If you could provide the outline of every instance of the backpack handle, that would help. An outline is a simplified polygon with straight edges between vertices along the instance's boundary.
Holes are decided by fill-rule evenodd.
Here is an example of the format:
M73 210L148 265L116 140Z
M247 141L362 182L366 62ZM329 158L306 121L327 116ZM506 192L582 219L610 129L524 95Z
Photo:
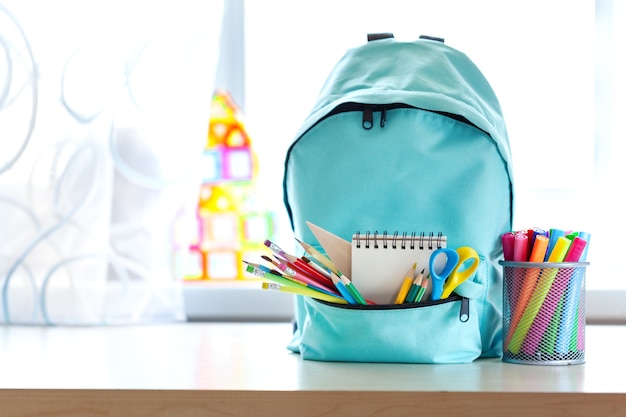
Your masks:
M389 32L385 33L369 33L367 34L367 38L368 42L374 41L382 39L394 38L394 37L393 33Z
M367 34L367 38L368 42L377 41L375 40L394 38L394 34L390 32L386 32L382 33L369 33ZM436 41L443 43L445 42L444 38L426 35L420 35L419 38L422 39Z

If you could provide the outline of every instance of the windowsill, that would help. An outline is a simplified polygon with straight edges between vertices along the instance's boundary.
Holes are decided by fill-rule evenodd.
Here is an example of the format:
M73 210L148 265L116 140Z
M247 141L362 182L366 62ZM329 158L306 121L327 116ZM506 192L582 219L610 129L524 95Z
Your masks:
M293 297L287 294L270 291L263 291L259 289L260 284L256 282L190 282L184 284L184 294L186 313L189 321L291 321L293 317ZM626 295L626 290L586 290L586 310L587 324L626 324Z

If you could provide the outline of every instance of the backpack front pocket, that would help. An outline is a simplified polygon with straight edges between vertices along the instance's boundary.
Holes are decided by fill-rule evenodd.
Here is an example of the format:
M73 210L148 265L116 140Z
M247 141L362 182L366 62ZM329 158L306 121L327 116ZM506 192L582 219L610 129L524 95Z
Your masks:
M298 345L298 350L304 359L330 361L366 362L429 363L468 363L479 357L482 350L478 314L472 300L454 294L447 299L416 304L388 305L337 305L309 299L301 299L305 314L298 331L301 336Z

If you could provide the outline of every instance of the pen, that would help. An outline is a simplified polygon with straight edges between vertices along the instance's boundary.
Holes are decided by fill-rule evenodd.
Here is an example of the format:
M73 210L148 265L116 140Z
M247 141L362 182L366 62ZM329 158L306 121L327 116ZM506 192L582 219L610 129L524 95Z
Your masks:
M340 304L347 304L347 301L345 299L318 292L317 291L305 288L297 288L285 286L276 283L272 283L264 282L261 287L264 289L279 291L299 295L306 296L317 299Z
M400 289L396 297L394 304L400 304L404 303L407 298L410 289L413 282L413 277L416 265L415 262L410 269L409 269L405 275Z

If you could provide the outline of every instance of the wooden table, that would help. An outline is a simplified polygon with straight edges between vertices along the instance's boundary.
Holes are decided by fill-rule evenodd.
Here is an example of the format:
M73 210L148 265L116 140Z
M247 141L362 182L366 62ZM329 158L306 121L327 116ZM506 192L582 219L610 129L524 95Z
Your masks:
M443 415L462 417L521 416L626 416L626 359L622 350L626 343L626 326L587 326L586 364L565 366L535 366L503 363L500 359L479 360L465 365L425 365L334 363L304 361L284 348L290 338L291 326L286 323L179 323L154 325L109 327L48 327L10 326L0 327L0 416L178 416L348 416Z

